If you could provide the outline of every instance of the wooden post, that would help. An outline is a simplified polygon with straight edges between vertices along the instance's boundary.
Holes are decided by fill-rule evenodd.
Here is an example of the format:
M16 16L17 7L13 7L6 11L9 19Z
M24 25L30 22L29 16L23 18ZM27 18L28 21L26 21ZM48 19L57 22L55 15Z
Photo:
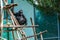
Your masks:
M43 40L42 37L43 39L42 35L41 34L45 33L46 32L48 31L46 29L45 31L37 33L37 34L30 36L22 38L22 39L34 37L38 35L39 35L41 36L41 39Z
M9 40L9 32L7 32L7 39ZM9 30L9 28L6 29Z
M18 39L20 39L19 31L15 31L17 32Z
M6 12L7 13L6 16L6 22L9 27L10 25L8 21L8 13ZM7 39L9 40L9 32L7 32ZM9 28L6 29L9 30Z
M1 16L2 18L1 13L1 8L0 11L0 28L1 26ZM1 27L0 30L1 31ZM1 32L0 33L1 34ZM0 35L0 36L1 36L1 35Z
M34 34L35 35L36 34L36 30L35 27L32 27ZM33 24L34 26L34 20L33 22L32 18L30 18L32 26ZM33 36L35 37L35 40L37 40L37 36Z
M22 38L26 37L25 32L22 32ZM27 38L23 39L21 40L27 40Z
M41 31L40 34L41 40L43 40L43 36Z
M40 32L40 34L41 40L43 40L43 35L42 34L48 31L46 30L42 32Z
M14 31L12 31L12 35L14 40L16 40L14 35Z
M2 31L3 27L3 20L4 16L3 9L3 1L1 0L1 7L0 12L1 10L0 15L0 28L1 26L0 31L1 31L0 35L2 38L3 29ZM2 39L1 38L1 40L2 40Z
M14 35L14 31L12 31L13 39L16 40L15 36ZM12 22L15 27L14 19L13 21L12 17L11 16L11 18ZM13 29L15 29L14 27Z

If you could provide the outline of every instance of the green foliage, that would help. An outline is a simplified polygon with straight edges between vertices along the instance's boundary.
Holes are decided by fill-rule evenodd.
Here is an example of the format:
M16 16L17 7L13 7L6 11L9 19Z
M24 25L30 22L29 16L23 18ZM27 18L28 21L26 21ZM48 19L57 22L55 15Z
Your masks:
M51 11L55 11L60 13L60 0L34 0L36 1L33 0L27 0L29 3L33 5L38 9L42 11L47 12L47 13ZM39 4L35 4L35 2L36 2Z

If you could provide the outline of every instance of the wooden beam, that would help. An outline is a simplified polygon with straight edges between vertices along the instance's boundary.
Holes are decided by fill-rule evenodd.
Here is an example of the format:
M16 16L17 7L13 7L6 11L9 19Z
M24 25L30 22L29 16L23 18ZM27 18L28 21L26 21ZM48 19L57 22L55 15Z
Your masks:
M33 28L34 24L35 26L34 22L30 16L30 18L31 22L33 31L34 33L34 35L36 34L36 30L34 26ZM35 40L37 40L37 36L35 36L34 36Z
M15 38L14 31L12 31L13 39L16 40Z
M44 33L48 31L46 29L45 31L38 33L34 35L22 38L22 40L26 38L36 37L34 36L36 36Z
M2 26L5 28L24 28L35 27L37 28L38 25L27 26L23 25L17 25L13 26L15 25L9 25L11 26L7 25Z
M4 16L3 9L3 3L2 2L4 1L1 0L1 8L0 12L1 10L0 16L1 14L0 19L1 17L0 22L0 28L1 26L0 31L1 31L0 35L2 38L3 29L2 31L3 27L3 20ZM2 40L1 38L0 40Z
M9 9L15 6L17 6L17 4L9 4L5 6L4 5L3 9ZM1 10L1 5L0 8Z

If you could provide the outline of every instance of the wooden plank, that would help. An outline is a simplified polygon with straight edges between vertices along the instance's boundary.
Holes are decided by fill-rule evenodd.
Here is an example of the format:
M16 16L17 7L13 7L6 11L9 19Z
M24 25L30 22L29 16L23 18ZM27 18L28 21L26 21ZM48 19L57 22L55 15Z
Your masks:
M2 18L1 13L1 8L0 11L0 28L1 26L1 16ZM1 27L0 30L1 32ZM1 33L0 32L0 34L1 34Z

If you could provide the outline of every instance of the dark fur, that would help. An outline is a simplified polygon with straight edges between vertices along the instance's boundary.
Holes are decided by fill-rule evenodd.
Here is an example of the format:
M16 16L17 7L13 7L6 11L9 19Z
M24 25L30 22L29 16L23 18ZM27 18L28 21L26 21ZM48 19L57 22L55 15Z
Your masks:
M18 12L14 14L20 25L25 25L23 24L27 25L27 21L25 17L26 16L24 16L22 11L18 11ZM21 16L23 19L21 21Z

